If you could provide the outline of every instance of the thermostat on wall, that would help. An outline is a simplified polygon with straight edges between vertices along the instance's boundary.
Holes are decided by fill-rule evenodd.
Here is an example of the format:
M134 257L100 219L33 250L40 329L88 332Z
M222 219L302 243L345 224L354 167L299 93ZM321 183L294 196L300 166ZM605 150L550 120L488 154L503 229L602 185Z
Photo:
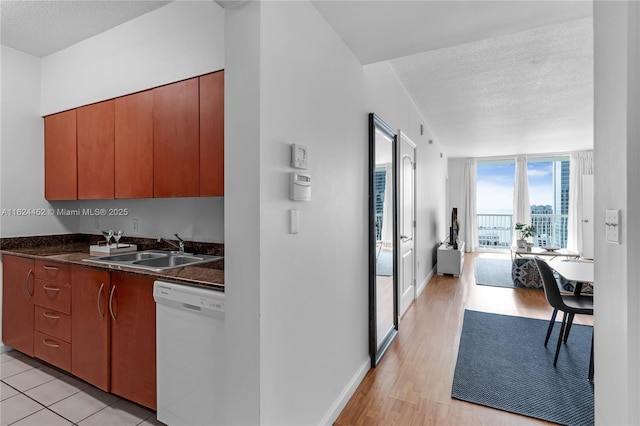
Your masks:
M295 144L291 144L291 167L301 169L307 169L307 147L301 145Z
M305 174L297 172L290 172L290 199L297 201L310 201L311 197L311 178L309 174Z

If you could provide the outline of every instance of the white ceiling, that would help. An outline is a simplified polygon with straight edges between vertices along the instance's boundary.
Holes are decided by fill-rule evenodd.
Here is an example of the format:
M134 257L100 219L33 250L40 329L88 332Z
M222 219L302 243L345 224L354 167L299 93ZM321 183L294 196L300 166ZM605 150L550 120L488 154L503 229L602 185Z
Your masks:
M448 157L511 155L517 153L557 152L593 148L593 64L592 1L435 1L319 0L312 2L363 65L389 60ZM168 1L124 1L108 0L62 1L1 0L0 5L0 40L2 44L42 57L67 47L165 5ZM217 1L224 8L236 2Z
M388 60L444 150L449 157L501 156L522 153L548 153L593 148L593 50L592 5L590 1L319 1L313 3L363 65Z
M106 1L94 0L75 1L57 0L34 1L30 0L1 0L0 5L0 42L5 45L41 58L58 51L168 4L171 1L124 1L110 0Z

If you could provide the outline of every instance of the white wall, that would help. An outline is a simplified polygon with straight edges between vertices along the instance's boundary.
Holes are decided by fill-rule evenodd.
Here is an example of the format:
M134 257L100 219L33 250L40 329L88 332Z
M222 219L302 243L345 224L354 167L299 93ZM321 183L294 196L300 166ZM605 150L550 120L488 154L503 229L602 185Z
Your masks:
M464 179L464 170L466 159L456 158L448 159L447 186L448 198L446 211L447 215L446 220L445 233L442 238L446 240L449 236L449 226L451 226L451 212L453 207L458 208L458 221L461 227L461 235L465 238L464 228L465 218L465 203L466 205L464 190L465 186ZM465 247L467 251L470 246L468 243Z
M260 2L247 2L226 10L225 29L226 56L225 61L225 192L225 281L226 310L225 315L225 423L229 425L255 425L260 423L260 349L261 345L260 328L262 275L260 262L261 248L260 220L261 204L260 84ZM280 250L277 246L270 250Z
M224 10L213 1L175 1L165 6L42 59L42 96L41 115L46 115L172 82L224 68Z
M80 209L116 209L120 212L126 211L125 215L85 216L79 216L80 222L78 232L89 234L100 234L100 230L123 230L125 236L154 238L159 237L174 239L174 234L178 233L180 237L188 241L192 240L206 242L224 243L224 197L203 197L201 198L172 198L116 200L85 200L77 202ZM133 219L137 220L138 232L133 229Z
M640 241L637 225L640 221L640 195L638 191L640 154L640 4L631 2L594 2L595 102L594 164L595 168L595 298L595 387L596 423L604 425L640 424L640 371L638 365L640 358L640 288L637 283L640 272ZM605 209L621 209L621 245L606 243L604 236Z
M446 168L446 157L439 157L442 150L437 139L400 82L394 70L387 61L364 66L366 99L365 103L367 110L375 113L394 129L400 129L417 145L416 154L417 171L416 176L416 282L419 287L428 280L435 266L437 247L446 234L445 207L444 203L446 190L445 180ZM424 129L423 135L420 135L420 124Z
M43 121L39 114L40 104L40 59L17 50L1 45L1 78L2 92L0 158L0 209L9 209L0 218L0 237L6 237L64 233L76 230L78 226L78 217L57 217L53 215L37 216L31 214L24 216L13 216L12 209L42 209L47 210L52 207L44 198L44 180ZM75 208L75 203L66 203L71 208Z
M265 424L318 425L352 378L368 360L367 219L368 158L367 111L363 107L363 70L359 63L310 2L265 2L262 8L261 31L261 280L261 422ZM309 148L309 169L312 179L312 201L294 202L288 199L288 179L291 143L301 143ZM300 210L300 234L288 235L288 209Z
M334 420L369 367L368 342L368 264L367 231L368 154L367 113L374 110L394 126L405 129L419 145L418 162L428 162L418 180L430 199L419 198L419 222L424 222L423 257L428 258L426 247L442 227L438 207L444 204L444 175L440 159L416 132L422 121L388 66L363 68L310 2L251 2L226 9L226 60L227 78L225 182L228 188L225 205L226 224L227 341L226 416L229 424L328 424ZM309 172L312 177L312 201L296 202L288 200L289 144L299 143L309 147ZM300 233L288 235L288 210L300 210ZM425 275L431 266L424 265ZM259 407L252 405L258 397Z

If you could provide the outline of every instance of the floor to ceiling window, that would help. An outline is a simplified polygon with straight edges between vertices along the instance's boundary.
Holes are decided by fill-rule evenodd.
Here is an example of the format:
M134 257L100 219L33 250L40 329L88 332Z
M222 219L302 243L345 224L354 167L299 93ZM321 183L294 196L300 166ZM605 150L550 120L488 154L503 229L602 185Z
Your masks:
M533 242L537 246L549 246L566 248L567 240L567 231L569 196L569 157L553 157L551 158L543 158L529 159L527 165L532 225L538 230Z
M476 207L478 232L478 247L485 248L508 248L511 243L515 163L513 159L485 161L477 161Z
M537 233L533 240L535 246L551 246L565 248L567 243L567 232L569 193L569 157L545 157L543 158L527 158L527 169L531 215L531 225L536 228ZM512 158L503 160L477 161L476 205L478 233L478 248L508 249L511 245L513 228L513 200L515 163Z

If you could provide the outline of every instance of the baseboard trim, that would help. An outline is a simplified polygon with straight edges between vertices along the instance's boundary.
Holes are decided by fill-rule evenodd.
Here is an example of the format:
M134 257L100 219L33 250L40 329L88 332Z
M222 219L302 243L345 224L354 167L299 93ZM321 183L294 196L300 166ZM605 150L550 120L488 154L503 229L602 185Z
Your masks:
M357 388L364 378L370 368L371 362L370 358L367 356L340 394L319 423L319 425L332 425L336 420L348 402L355 392Z
M433 276L436 270L435 266L430 272L425 279L418 288L416 293L417 297L416 298L420 296L426 287L427 284Z

